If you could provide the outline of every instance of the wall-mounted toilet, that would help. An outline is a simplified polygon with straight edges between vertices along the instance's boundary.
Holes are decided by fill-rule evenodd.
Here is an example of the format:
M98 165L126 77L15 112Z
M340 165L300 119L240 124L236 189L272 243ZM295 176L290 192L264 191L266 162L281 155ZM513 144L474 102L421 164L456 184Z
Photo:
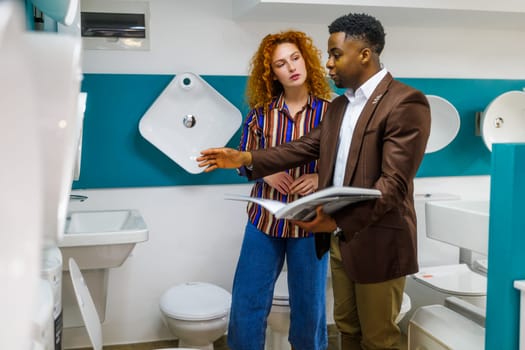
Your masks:
M275 284L271 310L267 320L268 325L266 347L267 350L290 350L291 347L288 341L288 336L290 325L290 310L287 277L287 271L282 271L279 276ZM327 276L326 305L326 311L327 325L334 324L333 309L333 292L331 279L331 275L329 272ZM411 302L409 296L404 293L402 305L396 323L399 323L400 321L411 308Z
M443 305L427 305L418 309L410 321L410 327L408 337L408 349L451 350L480 350L485 348L485 328L460 314L455 312Z
M72 283L84 323L89 339L94 350L103 350L102 329L99 316L96 309L94 302L80 269L74 259L70 258L68 264ZM199 325L200 321L196 321L196 336L207 336L206 332L201 329L208 329ZM163 350L188 350L197 348L206 349L198 346L189 346L185 348L182 347L179 340L179 347L175 348L163 348ZM195 296L203 303L202 297L207 293L201 293ZM50 317L50 325L52 328L52 321ZM211 298L215 301L218 298ZM225 327L221 334L222 335L224 333ZM208 347L208 349L213 349L213 347ZM191 298L185 301L193 300ZM207 323L205 320L201 323ZM217 288L214 292L218 292ZM48 315L52 315L50 311ZM51 296L51 291L49 293Z
M460 262L460 248L428 238L426 233L425 206L429 200L458 200L458 196L448 195L427 195L415 199L418 227L418 260L420 267L419 272L411 276L407 276L405 290L411 297L412 309L402 323L402 331L409 333L410 348L417 349L450 349L446 347L427 347L429 341L438 344L441 340L455 338L459 333L455 334L456 329L447 325L447 318L470 324L471 320L446 307L447 300L451 298L459 298L467 308L473 308L484 312L486 300L486 277L479 273L474 272L468 265ZM475 325L475 329L481 326Z
M417 218L418 252L419 273L407 277L405 291L411 298L412 308L404 319L399 323L403 332L407 334L409 321L413 314L418 308L426 305L439 304L443 305L446 298L452 296L458 297L479 307L484 308L486 297L486 278L472 271L464 264L460 264L460 248L427 237L425 207L426 203L430 201L451 200L459 200L458 196L450 194L427 194L415 196L415 206Z
M212 284L200 282L189 282L174 286L167 290L162 296L160 300L160 308L166 323L171 332L179 339L179 346L184 346L190 348L195 348L205 350L212 350L214 341L221 337L227 331L228 320L231 303L231 294L227 291L219 287Z
M425 268L421 268L419 272L407 279L407 284L416 292L413 298L420 304L424 305L439 304L443 305L447 297L454 296L470 303L482 309L485 309L486 300L487 278L473 271L465 264L452 264Z
M288 341L288 335L290 324L290 312L287 276L287 271L282 271L276 281L274 288L274 292L271 309L267 319L267 329L266 350L289 350L291 347Z
M288 336L290 325L290 311L288 285L287 270L282 270L275 284L271 310L266 321L268 325L266 339L266 350L290 350L291 347L288 341ZM333 313L333 294L330 270L328 270L326 288L326 318L327 324L334 324Z
M469 266L460 262L461 256L459 248L446 243L439 242L427 236L425 206L428 201L460 199L453 195L440 194L442 195L431 195L421 198L416 198L416 210L418 222L418 248L419 272L407 278L405 291L409 291L414 306L418 307L423 305L436 304L443 304L446 297L455 296L483 309L485 308L486 294L486 277L473 271Z

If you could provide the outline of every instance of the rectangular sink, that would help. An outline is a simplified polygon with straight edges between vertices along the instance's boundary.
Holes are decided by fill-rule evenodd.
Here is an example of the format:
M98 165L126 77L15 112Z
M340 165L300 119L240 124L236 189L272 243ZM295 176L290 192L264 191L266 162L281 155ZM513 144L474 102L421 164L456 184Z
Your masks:
M427 236L434 239L462 248L468 249L488 256L489 207L489 201L475 200L453 200L451 201L431 201L426 203L425 207Z
M148 240L148 229L139 211L130 209L123 210L71 211L67 216L64 236L59 245L63 255L63 261L68 261L69 257L73 257L82 269L103 269L120 266L126 260L136 243ZM62 267L67 270L67 263Z

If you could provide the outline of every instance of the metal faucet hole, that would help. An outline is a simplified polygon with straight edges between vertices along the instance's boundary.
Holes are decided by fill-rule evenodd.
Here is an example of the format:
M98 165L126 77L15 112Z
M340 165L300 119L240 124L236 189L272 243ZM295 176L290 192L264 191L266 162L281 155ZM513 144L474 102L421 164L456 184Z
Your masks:
M502 117L498 117L494 120L494 124L495 128L499 128L503 126L504 120Z
M196 117L193 115L187 114L189 115L185 115L183 119L183 123L185 127L190 128L194 127L196 123Z

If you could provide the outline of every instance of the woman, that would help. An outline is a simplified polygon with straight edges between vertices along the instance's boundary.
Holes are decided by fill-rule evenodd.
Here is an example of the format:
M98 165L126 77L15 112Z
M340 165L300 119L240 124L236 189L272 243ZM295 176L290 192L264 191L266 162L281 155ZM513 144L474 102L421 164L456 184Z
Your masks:
M313 234L304 231L286 220L278 220L265 209L255 203L248 203L248 221L233 284L232 303L228 335L228 344L232 350L262 350L264 346L266 320L271 308L274 286L286 258L291 316L289 340L293 348L300 350L324 350L327 345L325 305L327 254L317 259ZM247 83L246 94L250 110L243 126L243 133L239 149L245 151L271 147L294 140L307 133L319 124L328 105L331 92L320 58L320 52L305 33L291 30L265 36L251 61L250 75ZM251 196L290 202L315 191L318 185L317 164L313 163L268 176L253 185ZM241 167L240 174L245 173L247 169Z

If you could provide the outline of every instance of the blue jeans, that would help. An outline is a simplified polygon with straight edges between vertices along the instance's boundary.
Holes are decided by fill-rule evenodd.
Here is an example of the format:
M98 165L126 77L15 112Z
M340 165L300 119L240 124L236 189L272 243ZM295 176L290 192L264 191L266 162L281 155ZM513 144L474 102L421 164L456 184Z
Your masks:
M228 345L233 350L264 350L266 320L271 308L275 283L283 266L285 257L287 262L289 299L291 312L290 321L289 341L294 348L300 350L322 350L327 348L327 331L325 309L326 297L325 295L328 253L319 261L316 256L314 238L280 238L270 237L259 230L248 221L233 283L232 300L228 333Z

